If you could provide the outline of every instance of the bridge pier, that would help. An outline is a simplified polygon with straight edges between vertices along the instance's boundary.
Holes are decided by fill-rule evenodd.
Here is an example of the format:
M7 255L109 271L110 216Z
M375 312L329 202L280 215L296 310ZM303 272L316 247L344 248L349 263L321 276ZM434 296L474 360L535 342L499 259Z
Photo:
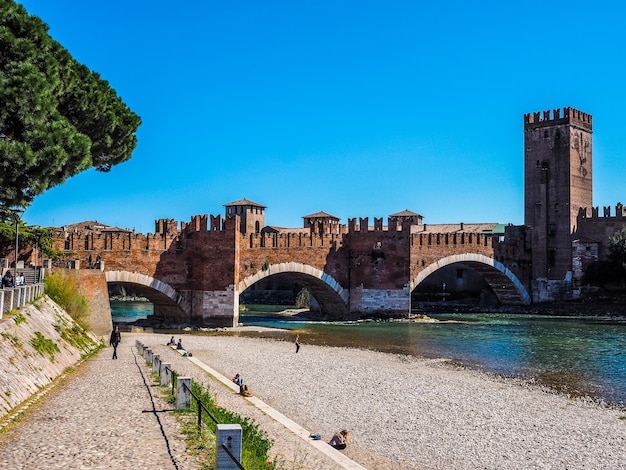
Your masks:
M215 327L234 327L238 325L239 321L239 297L238 293L236 294L233 286L229 286L226 290L210 291L190 291L184 292L185 296L190 300L190 314L192 323L197 325Z
M410 307L411 293L408 284L402 289L366 289L361 285L352 289L350 293L350 308L351 312L357 312L369 314L382 312L403 315L408 315L410 312Z

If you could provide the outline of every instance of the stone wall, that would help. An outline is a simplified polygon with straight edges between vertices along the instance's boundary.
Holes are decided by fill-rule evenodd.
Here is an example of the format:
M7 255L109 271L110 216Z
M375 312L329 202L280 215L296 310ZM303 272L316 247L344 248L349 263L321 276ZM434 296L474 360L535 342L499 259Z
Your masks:
M83 296L88 300L89 306L89 310L88 317L86 322L92 332L107 341L109 335L112 330L112 317L105 273L98 270L73 270L63 269L64 274L76 279L79 291L79 295Z
M34 302L19 310L19 314L7 315L0 321L0 334L3 338L0 342L0 418L4 416L47 386L67 368L73 366L80 361L83 355L96 348L100 341L98 337L90 333L83 333L87 339L85 349L78 348L67 340L71 337L67 332L76 326L71 317L47 296L43 296L40 300ZM42 341L58 346L58 352L54 352L52 356L48 354L40 354L32 343Z

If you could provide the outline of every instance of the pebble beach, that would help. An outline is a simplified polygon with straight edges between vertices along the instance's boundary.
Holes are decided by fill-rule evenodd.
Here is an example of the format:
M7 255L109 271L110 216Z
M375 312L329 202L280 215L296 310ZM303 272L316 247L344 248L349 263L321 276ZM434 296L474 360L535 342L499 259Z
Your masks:
M240 373L255 396L305 428L327 440L339 429L349 429L351 437L346 455L368 469L604 469L626 469L626 410L608 407L588 399L573 399L533 385L456 366L443 359L425 359L358 349L302 345L298 354L293 343L278 340L233 336L204 336L182 335L183 345L193 356L227 377ZM302 440L289 435L262 413L254 412L243 398L204 378L195 366L181 357L171 364L179 372L208 382L220 405L256 420L275 442L273 451L290 468L309 469L338 468L327 462L318 460ZM170 336L155 334L139 334L140 340L162 354L163 360L176 354L164 346Z

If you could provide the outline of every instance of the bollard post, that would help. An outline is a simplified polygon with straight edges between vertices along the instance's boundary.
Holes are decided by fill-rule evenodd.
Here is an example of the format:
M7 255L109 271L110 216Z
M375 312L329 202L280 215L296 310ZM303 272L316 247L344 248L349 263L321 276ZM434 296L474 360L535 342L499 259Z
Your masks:
M178 377L177 380L176 396L177 404L177 409L191 409L191 383L192 379L189 377Z
M152 370L153 374L154 372L158 373L160 370L160 356L155 354L152 358Z
M169 385L171 382L171 364L169 363L161 363L160 376L160 385L164 386L165 385Z
M241 426L237 424L217 424L216 443L216 470L227 470L234 469L236 470L240 468L222 446L225 446L228 450L237 460L237 462L241 462L242 432Z

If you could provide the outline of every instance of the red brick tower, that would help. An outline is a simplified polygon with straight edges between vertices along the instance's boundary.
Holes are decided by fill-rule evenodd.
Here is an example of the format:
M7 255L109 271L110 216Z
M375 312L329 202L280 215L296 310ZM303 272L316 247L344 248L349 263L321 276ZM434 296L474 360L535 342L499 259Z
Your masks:
M532 265L533 279L567 280L572 269L572 234L576 228L576 219L580 208L592 208L592 116L569 107L562 110L548 111L524 114L524 125L525 225L532 229Z

